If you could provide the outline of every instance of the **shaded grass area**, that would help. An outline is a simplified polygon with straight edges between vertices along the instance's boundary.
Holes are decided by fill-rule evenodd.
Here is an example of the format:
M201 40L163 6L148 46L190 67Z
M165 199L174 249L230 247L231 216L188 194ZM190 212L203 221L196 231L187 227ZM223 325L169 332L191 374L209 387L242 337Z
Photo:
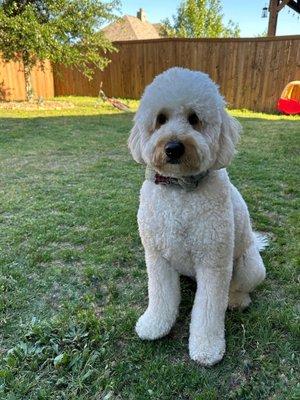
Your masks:
M22 399L134 399L188 399L195 400L230 399L296 399L298 374L297 343L299 326L297 233L299 173L299 141L300 117L284 117L233 111L245 128L236 159L228 171L248 203L255 228L268 234L271 244L263 255L268 273L267 281L254 293L252 307L246 312L227 312L227 352L223 362L212 368L202 368L189 360L187 351L188 327L195 285L187 279L182 279L182 302L178 322L168 337L155 342L141 342L133 332L135 321L147 305L147 277L136 222L139 188L143 179L143 168L135 164L128 153L126 142L133 114L123 114L88 98L66 98L75 104L75 108L56 111L2 111L0 123L1 200L0 217L1 360L0 375L0 398L9 400ZM137 103L129 102L133 109Z

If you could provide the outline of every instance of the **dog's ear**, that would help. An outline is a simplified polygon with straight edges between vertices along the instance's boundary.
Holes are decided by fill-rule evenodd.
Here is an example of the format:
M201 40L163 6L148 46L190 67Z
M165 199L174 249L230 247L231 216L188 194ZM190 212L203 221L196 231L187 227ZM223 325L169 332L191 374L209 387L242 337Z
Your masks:
M225 167L229 165L235 153L235 146L239 139L242 128L240 124L236 119L232 117L224 110L222 110L221 115L222 117L221 130L219 138L219 149L217 155L216 162L214 166L215 169L219 169Z
M128 146L134 160L138 163L144 163L141 153L141 142L140 131L136 122L135 124L131 130L130 135L128 141Z

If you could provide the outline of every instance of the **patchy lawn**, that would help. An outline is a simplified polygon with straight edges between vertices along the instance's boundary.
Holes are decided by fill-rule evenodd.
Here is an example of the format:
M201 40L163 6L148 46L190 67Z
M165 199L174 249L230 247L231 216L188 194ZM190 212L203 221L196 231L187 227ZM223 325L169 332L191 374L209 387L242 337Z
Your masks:
M133 115L121 113L90 98L63 98L75 106L64 110L1 110L0 131L1 194L0 219L0 259L1 265L0 398L10 400L98 399L155 400L270 399L283 400L299 398L297 352L297 335L299 331L299 283L297 279L297 196L299 185L299 143L300 117L282 117L238 111L231 111L242 123L244 130L237 157L230 168L230 176L248 202L255 228L268 234L271 240L270 246L263 255L268 273L267 281L253 294L253 304L247 312L227 312L227 352L223 362L212 368L203 368L190 361L187 349L188 327L195 286L188 279L182 279L183 297L179 320L169 336L156 342L141 342L134 333L134 323L147 305L147 279L142 247L139 240L136 221L139 188L143 179L143 168L135 164L128 153L126 142ZM138 102L128 102L134 108Z

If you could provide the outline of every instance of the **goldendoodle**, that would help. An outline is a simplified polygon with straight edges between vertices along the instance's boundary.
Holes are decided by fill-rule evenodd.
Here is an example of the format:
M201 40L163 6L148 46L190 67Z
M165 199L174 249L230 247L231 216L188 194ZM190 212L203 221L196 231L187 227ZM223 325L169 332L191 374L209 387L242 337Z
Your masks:
M248 209L240 193L230 182L226 168L233 158L241 127L239 122L226 113L224 100L213 81L204 73L176 67L168 70L156 77L143 94L129 139L129 148L136 162L146 164L146 178L141 189L138 216L139 231L144 248L148 275L148 289L149 301L148 308L136 323L136 331L141 339L155 340L168 334L176 320L180 301L180 274L196 278L197 288L190 322L189 352L192 359L206 366L213 365L222 359L225 351L225 339L224 320L227 307L244 309L251 302L249 294L265 277L265 268L259 252L264 246L264 238L254 233L251 226Z

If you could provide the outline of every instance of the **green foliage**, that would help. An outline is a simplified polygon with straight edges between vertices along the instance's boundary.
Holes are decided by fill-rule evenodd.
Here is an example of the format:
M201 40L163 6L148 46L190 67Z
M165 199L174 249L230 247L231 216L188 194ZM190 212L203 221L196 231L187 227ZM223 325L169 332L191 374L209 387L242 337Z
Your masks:
M173 37L180 37L195 38L208 37L212 38L217 37L240 37L240 30L239 25L230 20L227 26L224 25L223 20L222 7L219 0L184 0L178 8L177 15L173 15L173 23L168 19L162 21L162 30L166 36Z
M59 392L63 399L67 391L74 398L87 392L87 388L96 381L100 384L105 378L105 370L103 375L100 368L105 358L107 343L113 336L113 330L108 334L105 328L91 310L75 311L71 316L61 313L57 318L53 318L49 321L39 321L34 317L29 325L23 327L25 331L23 340L7 351L4 361L4 368L0 370L0 394L4 395L14 391L25 397L32 395L40 399L47 399L53 390ZM15 382L15 376L23 367L26 372L20 376L19 382ZM40 390L39 383L46 378L44 387Z
M61 63L74 66L86 75L90 77L92 73L91 65L102 69L107 65L108 59L102 54L114 50L112 45L99 29L103 23L114 19L113 9L118 6L118 1L114 0L108 3L97 0L17 0L6 0L0 3L0 50L5 60L18 60L24 63L25 76L39 60L43 61L47 59L54 63Z
M266 29L262 32L257 34L256 37L267 37L268 36L267 31L267 29Z

